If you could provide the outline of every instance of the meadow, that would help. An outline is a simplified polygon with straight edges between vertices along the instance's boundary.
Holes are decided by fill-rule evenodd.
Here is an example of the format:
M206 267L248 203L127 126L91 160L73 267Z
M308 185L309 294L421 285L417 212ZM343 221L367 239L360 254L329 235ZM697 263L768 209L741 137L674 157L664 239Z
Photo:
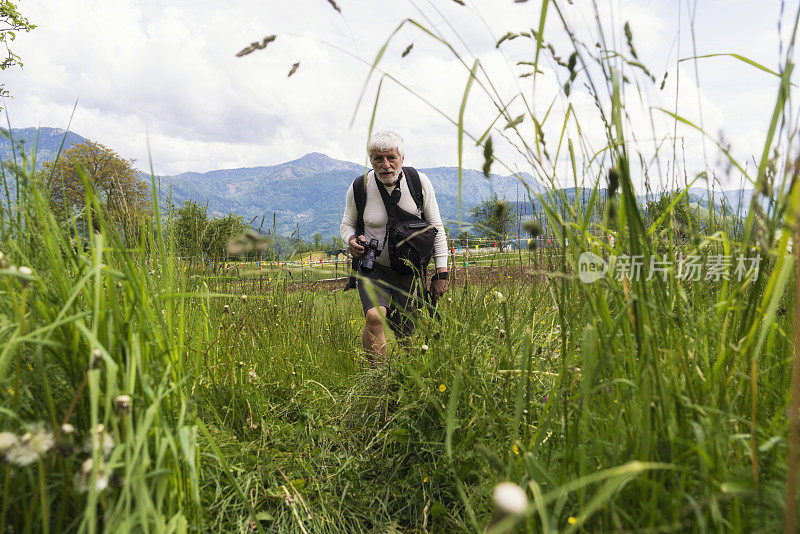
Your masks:
M579 239L561 250L561 271L531 270L534 282L513 279L457 283L440 303L440 323L423 314L411 348L401 349L392 341L389 368L370 371L358 345L363 318L353 292L291 289L275 282L252 294L221 292L215 273L182 266L159 227L143 232L138 247L125 246L115 228L106 224L98 199L87 212L101 227L82 247L57 223L41 190L30 186L3 239L2 412L4 446L2 531L230 531L483 530L493 516L492 489L501 481L514 481L530 494L528 513L510 518L515 527L535 531L614 530L771 530L783 523L788 444L786 432L793 339L785 255L761 267L760 306L744 306L755 280L708 283L681 282L673 272L666 284L658 277L641 283L609 277L594 285L580 283L569 257L588 246L600 254L605 242ZM719 242L698 242L695 252L707 255ZM749 322L732 320L738 314L753 314Z
M420 314L417 333L407 348L391 341L388 367L371 371L360 348L361 310L354 293L287 283L285 276L221 275L217 269L179 259L166 215L158 209L133 232L123 232L109 216L100 197L87 188L85 208L64 224L55 214L32 153L2 167L6 196L0 223L0 475L3 479L0 532L389 532L794 531L797 517L799 371L795 304L799 278L792 243L800 200L796 138L791 115L792 59L789 50L775 79L778 96L757 172L745 170L721 147L727 162L753 182L755 198L744 220L719 220L710 233L678 217L679 197L657 218L645 220L632 177L648 169L629 133L621 72L644 76L632 60L575 44L575 55L565 67L576 80L577 66L595 62L579 74L594 88L608 138L597 154L567 130L544 151L544 139L527 137L501 112L509 135L518 134L537 164L555 182L559 160L594 189L587 202L569 201L555 189L538 197L556 244L548 250L547 269L522 250L495 259L521 276L461 277L439 303L439 320ZM759 258L759 271L737 272L735 259L716 277L687 280L675 263L652 277L611 275L629 255L650 262L693 256L707 265L721 256ZM612 272L594 283L581 282L581 255L588 251L607 261ZM525 498L512 512L492 494L503 482L513 482ZM548 3L544 2L538 36L534 31L536 62L546 45L541 36ZM618 236L613 243L596 237L597 224ZM471 70L463 101L479 71L477 61ZM467 134L458 122L459 148Z

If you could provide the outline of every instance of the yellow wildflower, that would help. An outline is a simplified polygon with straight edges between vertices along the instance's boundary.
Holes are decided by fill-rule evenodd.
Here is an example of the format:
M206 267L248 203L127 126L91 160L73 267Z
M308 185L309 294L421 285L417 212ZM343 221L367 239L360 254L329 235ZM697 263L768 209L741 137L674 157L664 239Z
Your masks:
M517 445L515 443L512 448L513 452L517 455L519 454L519 449Z
M574 525L577 523L577 519L575 517L571 516L567 519L567 521L570 525Z
M447 389L446 388L445 384L440 384L439 388L438 388L440 392L443 392Z

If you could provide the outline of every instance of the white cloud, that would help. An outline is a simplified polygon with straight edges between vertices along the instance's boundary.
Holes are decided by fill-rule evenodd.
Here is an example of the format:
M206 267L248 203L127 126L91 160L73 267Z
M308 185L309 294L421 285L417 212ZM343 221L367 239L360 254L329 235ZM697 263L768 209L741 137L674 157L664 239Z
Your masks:
M7 103L13 126L65 126L77 98L79 103L71 129L111 147L148 168L147 137L157 173L275 164L315 150L360 163L379 76L373 75L352 130L348 127L372 59L402 18L411 16L435 32L441 32L463 56L466 68L445 47L409 24L393 39L380 65L455 120L475 53L480 59L504 103L521 90L543 126L548 148L554 158L567 104L572 103L590 152L603 147L606 135L594 102L578 79L568 100L560 92L567 73L543 50L535 95L529 78L515 77L531 67L515 66L516 61L532 59L533 41L521 37L495 49L495 40L507 31L523 31L538 27L540 4L478 0L463 7L453 2L437 2L418 12L406 1L339 0L344 12L340 16L323 0L272 1L248 0L225 6L216 2L180 0L166 4L152 0L27 0L20 8L39 28L17 39L16 48L25 61L25 70L5 71L5 82L15 98ZM644 105L628 90L632 130L645 141L644 152L652 145L649 105L674 105L675 59L692 55L687 16L669 2L614 0L600 3L603 25L617 29L613 43L624 51L623 23L630 20L639 57L659 76L670 70L665 90L647 89ZM704 125L713 133L723 130L744 159L765 126L775 79L725 59L698 62ZM406 136L408 162L419 166L452 165L457 161L456 127L393 82L384 81L375 126L395 128ZM742 2L699 7L695 25L699 53L751 50L760 60L775 63L777 3L773 1L774 17L764 15L765 7ZM472 135L480 136L498 112L476 83L470 95L465 124ZM559 5L579 38L591 46L598 38L593 15L583 2ZM693 65L684 62L678 87L678 111L697 120L699 112ZM544 37L567 59L571 45L551 5ZM681 126L688 167L704 169L700 136ZM514 168L531 170L515 149L495 133L497 156ZM266 48L238 60L234 54L251 42L274 33L280 36ZM747 40L717 21L735 19L758 21L749 31L756 38ZM467 141L464 162L475 169L482 165L482 149ZM656 138L673 131L664 115L655 118ZM529 145L535 141L534 127L528 119L520 126ZM560 155L557 179L567 181L563 146ZM508 108L513 117L525 110L520 98ZM301 63L294 77L285 77L295 60ZM399 56L410 42L415 46L406 59ZM580 149L573 122L568 129ZM343 48L360 61L328 45Z

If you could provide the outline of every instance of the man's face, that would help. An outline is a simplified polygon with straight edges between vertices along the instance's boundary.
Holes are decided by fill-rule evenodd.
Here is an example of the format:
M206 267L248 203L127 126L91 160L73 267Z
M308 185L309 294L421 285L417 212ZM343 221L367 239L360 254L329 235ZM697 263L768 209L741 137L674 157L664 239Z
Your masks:
M385 184L390 184L395 182L398 178L402 169L403 158L395 148L389 151L374 151L370 153L370 161L375 172L381 182Z

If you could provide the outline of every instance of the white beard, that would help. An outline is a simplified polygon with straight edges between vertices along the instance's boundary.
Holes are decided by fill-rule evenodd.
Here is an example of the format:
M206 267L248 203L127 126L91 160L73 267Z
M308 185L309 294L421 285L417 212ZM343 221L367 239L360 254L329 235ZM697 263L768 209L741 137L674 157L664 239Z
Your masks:
M392 175L391 178L387 178L380 174L381 173L376 173L378 178L381 183L387 186L391 186L396 184L400 176L399 171L396 175Z

